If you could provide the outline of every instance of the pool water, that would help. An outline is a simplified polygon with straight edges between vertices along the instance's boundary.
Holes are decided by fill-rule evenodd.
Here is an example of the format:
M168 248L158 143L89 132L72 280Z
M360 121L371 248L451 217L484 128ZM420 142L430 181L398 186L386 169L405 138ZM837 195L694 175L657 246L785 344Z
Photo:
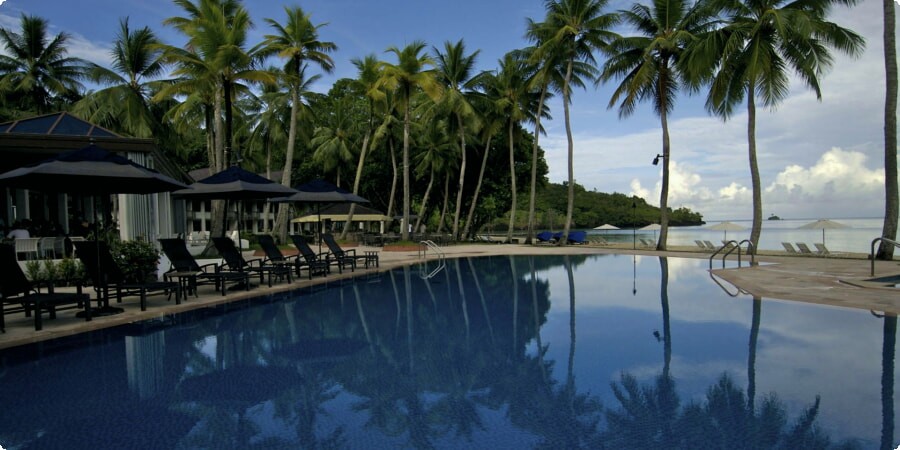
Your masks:
M605 255L601 256L501 256L451 260L431 277L435 262L360 279L193 312L0 353L0 445L7 448L443 448L894 448L896 444L894 410L896 318L870 312L729 294L710 279L705 260Z

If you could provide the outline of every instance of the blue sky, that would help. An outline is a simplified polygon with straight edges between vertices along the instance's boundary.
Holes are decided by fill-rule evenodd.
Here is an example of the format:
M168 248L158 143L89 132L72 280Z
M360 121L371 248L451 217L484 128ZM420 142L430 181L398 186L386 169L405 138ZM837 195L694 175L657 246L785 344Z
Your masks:
M757 135L765 215L774 214L787 218L877 217L883 215L883 130L884 75L881 39L881 1L862 0L855 8L834 10L832 20L857 31L867 39L866 52L859 58L836 57L835 67L821 78L823 97L821 103L799 83L792 83L792 95L774 111L759 109ZM440 48L444 42L464 39L469 50L481 49L478 64L482 70L492 70L505 52L528 45L523 38L526 18L542 19L544 12L542 0L460 0L448 3L429 0L338 0L292 3L244 0L255 25L250 41L256 43L270 30L264 19L284 20L284 4L302 6L315 23L329 23L321 29L321 38L338 44L335 73L324 76L316 90L327 91L334 79L356 76L350 59L372 54L391 62L394 55L384 53L389 46L401 47L418 39ZM705 113L702 97L681 94L669 122L672 145L672 172L669 206L686 206L703 213L707 221L749 218L751 214L750 187L746 139L746 114L741 112L726 123ZM661 149L661 128L649 105L641 105L632 117L619 119L616 111L607 109L611 88L603 86L575 93L572 113L575 142L575 180L592 190L638 194L657 205L661 170L649 163ZM71 54L104 64L121 18L128 16L133 27L149 25L167 42L178 45L181 36L161 24L164 19L182 13L173 3L165 0L8 0L0 3L0 25L17 30L21 13L38 15L48 20L54 33L64 31L73 35ZM567 178L566 141L561 102L551 103L554 120L544 123L548 134L540 138L549 164L551 181L562 182ZM613 0L610 9L626 9L632 2Z

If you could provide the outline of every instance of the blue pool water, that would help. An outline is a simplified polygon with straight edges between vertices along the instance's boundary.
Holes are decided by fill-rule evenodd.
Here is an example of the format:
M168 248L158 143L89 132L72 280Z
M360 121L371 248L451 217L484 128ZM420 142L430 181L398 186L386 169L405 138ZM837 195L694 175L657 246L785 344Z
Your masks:
M7 449L44 448L521 448L893 448L897 445L894 355L897 319L857 310L727 294L708 277L704 260L609 255L601 256L490 257L452 260L434 278L421 278L436 266L403 268L374 277L248 301L0 353L0 445Z

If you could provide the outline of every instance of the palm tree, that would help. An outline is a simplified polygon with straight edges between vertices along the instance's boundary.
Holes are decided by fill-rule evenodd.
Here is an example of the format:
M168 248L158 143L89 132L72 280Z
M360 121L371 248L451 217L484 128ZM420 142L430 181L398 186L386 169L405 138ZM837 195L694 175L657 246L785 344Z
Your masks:
M641 4L634 4L629 11L619 11L623 21L635 28L641 35L616 39L610 47L611 57L604 66L599 82L615 78L623 78L616 88L608 105L611 109L620 99L619 116L626 117L633 113L639 101L650 101L659 117L662 129L662 149L663 169L660 199L660 231L657 250L666 250L668 226L668 200L669 168L671 160L668 115L674 107L675 96L687 75L680 69L686 47L697 40L713 26L714 11L701 0L691 5L688 0L654 0L651 7Z
M446 120L435 120L426 120L423 131L420 135L420 145L425 149L414 158L417 162L416 169L417 176L423 177L427 172L429 179L422 201L414 229L418 230L423 221L435 178L448 169L448 160L454 156L454 150L447 132L448 128Z
M111 52L112 60L112 69L94 65L86 75L92 82L109 87L89 94L75 105L73 112L95 123L114 129L121 130L135 137L150 138L157 135L161 126L161 118L152 111L150 99L161 87L158 77L164 74L165 66L162 59L162 51L159 40L149 26L131 31L127 18L120 20L120 29Z
M883 0L884 30L883 34L886 82L885 117L884 129L885 167L885 213L882 237L892 239L897 236L898 222L898 215L900 215L900 192L898 192L897 141L897 113L898 79L896 53L895 18L895 11L894 0ZM876 256L883 260L893 260L894 246L883 241Z
M403 152L402 159L403 181L403 211L401 223L401 240L408 240L409 235L410 182L409 177L410 170L409 166L410 158L409 151L411 112L411 101L416 91L420 89L433 99L439 98L441 94L441 87L433 70L425 69L434 64L429 56L420 54L427 44L421 41L415 41L402 49L392 46L387 51L395 54L398 60L397 65L382 63L382 76L379 85L396 91L396 99L403 111Z
M571 128L569 105L571 98L571 86L579 84L576 80L573 84L576 62L586 62L590 64L582 69L593 69L593 52L608 50L610 41L619 37L609 29L619 22L617 14L603 12L607 5L608 0L548 0L545 4L547 11L546 25L550 28L546 32L553 37L546 41L541 50L536 56L540 59L547 59L540 53L551 52L561 52L561 59L565 60L566 66L562 89L562 96L568 147L568 195L567 214L560 245L565 245L571 224L574 207L574 143Z
M354 81L364 93L367 103L368 109L366 117L365 131L359 155L353 187L353 193L358 195L363 171L367 155L373 143L372 138L375 130L376 110L385 108L386 94L376 86L380 77L380 63L375 55L368 55L362 59L355 58L350 60L358 70L358 78ZM356 204L351 203L347 218L341 236L342 240L350 228Z
M336 172L336 183L339 187L341 183L341 167L353 159L354 152L350 149L356 147L354 142L356 131L355 116L350 112L351 106L349 97L342 97L331 102L330 112L324 119L325 123L315 129L313 138L309 143L314 151L313 156L314 161L321 164L325 173Z
M479 50L469 55L465 55L465 45L462 39L454 44L448 41L444 43L444 52L434 48L438 78L445 88L442 100L456 120L456 126L459 137L460 157L458 188L452 230L453 239L459 239L459 226L465 180L467 152L466 145L466 120L474 118L477 123L477 118L470 99L474 96L474 88L478 81L478 77L472 75Z
M753 196L753 223L750 237L754 250L757 246L762 225L761 185L757 160L756 137L756 102L758 97L766 107L775 107L789 95L789 70L793 70L821 101L821 93L818 76L831 65L832 59L827 47L832 47L847 54L856 55L864 48L863 38L855 33L825 19L833 4L853 5L857 0L812 0L808 2L793 2L781 0L745 0L731 2L726 5L727 24L696 47L699 58L685 58L682 62L688 72L719 66L719 71L713 75L707 100L707 109L726 120L734 113L735 107L746 99L748 116L748 148Z
M265 21L276 30L276 34L266 35L260 51L261 56L275 54L287 60L283 72L290 87L292 108L282 184L290 187L297 132L299 110L301 106L300 97L300 90L307 62L314 63L327 73L331 73L335 64L329 54L337 49L336 43L319 40L319 29L327 24L314 25L309 16L300 7L285 7L288 22L283 26L270 18ZM288 205L283 203L279 208L275 229L282 239L286 238L287 231Z
M483 93L479 98L477 109L480 115L481 127L480 136L483 142L483 149L482 160L477 183L471 199L465 224L461 236L464 238L469 236L483 182L493 138L502 128L505 118L496 108L497 97L499 90L491 87L497 84L496 74L488 72L479 77L479 80Z
M21 111L34 111L40 114L49 112L56 98L76 95L84 88L80 82L88 68L88 63L82 59L66 56L69 35L62 32L48 40L48 23L45 19L34 16L27 16L23 14L20 19L20 33L4 28L0 28L0 38L6 50L6 54L0 54L0 92Z

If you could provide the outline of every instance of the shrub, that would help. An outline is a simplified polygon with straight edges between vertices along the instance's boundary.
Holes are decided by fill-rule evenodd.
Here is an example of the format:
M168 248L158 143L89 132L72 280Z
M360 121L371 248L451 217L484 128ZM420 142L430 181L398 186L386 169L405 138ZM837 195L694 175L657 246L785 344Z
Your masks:
M43 275L41 265L41 261L37 260L30 260L25 263L25 271L28 278L32 281L40 281Z
M43 279L51 283L55 283L59 278L59 271L56 263L52 259L48 259L43 261L43 273L42 271Z
M57 267L60 279L64 281L67 285L79 278L79 265L77 261L68 257L64 257L60 262Z
M122 241L114 243L111 252L118 262L127 282L142 282L151 281L156 278L156 274L160 254L150 242L136 241Z

